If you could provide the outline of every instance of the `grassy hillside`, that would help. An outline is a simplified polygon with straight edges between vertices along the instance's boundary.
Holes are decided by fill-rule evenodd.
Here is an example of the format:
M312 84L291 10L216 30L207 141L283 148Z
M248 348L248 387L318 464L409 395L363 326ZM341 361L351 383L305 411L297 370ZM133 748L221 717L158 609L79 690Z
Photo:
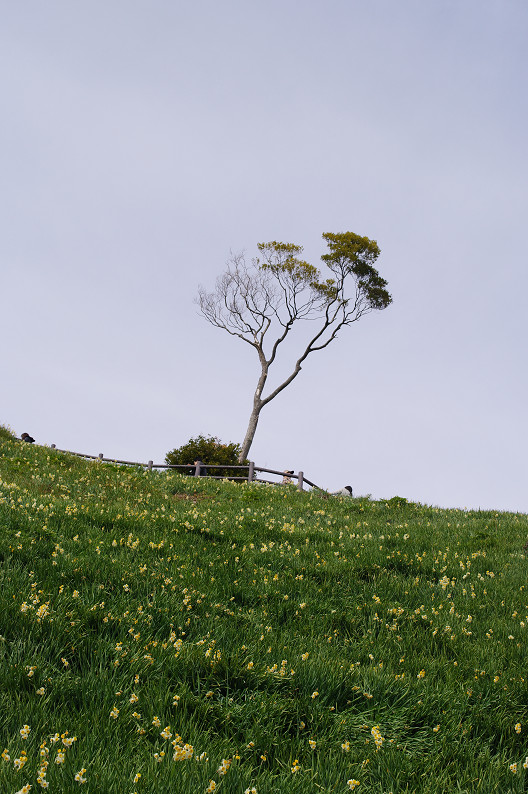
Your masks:
M0 432L0 793L40 790L116 794L323 792L521 792L528 788L528 673L525 656L528 619L527 565L523 547L528 538L528 516L489 512L446 511L400 501L347 500L299 493L291 486L237 485L89 462L14 440L7 431Z

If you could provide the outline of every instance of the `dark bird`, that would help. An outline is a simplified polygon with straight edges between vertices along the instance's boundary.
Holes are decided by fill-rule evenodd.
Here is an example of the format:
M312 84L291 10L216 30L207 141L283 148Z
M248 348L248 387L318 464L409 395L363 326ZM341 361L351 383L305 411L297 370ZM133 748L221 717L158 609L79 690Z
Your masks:
M34 443L35 441L36 440L27 433L22 433L21 436L21 440L22 440L29 443Z

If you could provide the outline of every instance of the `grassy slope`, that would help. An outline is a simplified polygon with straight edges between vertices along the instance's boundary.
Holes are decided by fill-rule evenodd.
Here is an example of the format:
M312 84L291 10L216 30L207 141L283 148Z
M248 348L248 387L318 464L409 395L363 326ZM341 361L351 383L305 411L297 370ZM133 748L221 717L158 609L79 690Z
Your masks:
M89 462L18 442L0 427L0 748L10 760L0 760L0 792L14 793L30 782L36 791L43 759L50 792L91 791L107 794L205 792L214 780L217 792L346 792L349 780L359 781L358 792L526 791L528 774L522 765L528 751L528 691L525 657L528 608L524 546L528 535L527 515L446 511L418 505L324 498L285 487L233 485ZM58 764L55 733L77 738ZM193 758L173 761L174 743L193 746ZM232 761L225 776L217 772L224 758ZM85 785L73 778L84 767ZM27 740L19 732L25 724L31 729Z

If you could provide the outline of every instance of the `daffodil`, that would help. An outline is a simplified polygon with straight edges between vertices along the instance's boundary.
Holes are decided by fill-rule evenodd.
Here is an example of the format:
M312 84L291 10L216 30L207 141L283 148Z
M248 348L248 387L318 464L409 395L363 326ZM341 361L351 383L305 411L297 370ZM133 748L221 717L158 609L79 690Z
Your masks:
M79 772L76 773L74 778L77 783L83 784L87 782L87 780L85 776L84 776L86 772L86 768L82 768Z

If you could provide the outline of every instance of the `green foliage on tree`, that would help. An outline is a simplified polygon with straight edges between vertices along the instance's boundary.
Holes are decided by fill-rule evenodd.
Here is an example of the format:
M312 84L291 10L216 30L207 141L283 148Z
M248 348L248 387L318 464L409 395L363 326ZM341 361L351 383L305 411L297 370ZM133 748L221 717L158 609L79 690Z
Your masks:
M228 467L239 465L240 445L236 443L225 444L217 437L207 437L199 435L180 447L168 452L165 458L166 463L172 465L192 465L198 460L209 466L217 465L221 466L225 464L226 468L214 469L209 470L210 475L225 477L235 476L241 473L236 470ZM188 472L194 475L194 466ZM246 459L242 464L248 464Z

